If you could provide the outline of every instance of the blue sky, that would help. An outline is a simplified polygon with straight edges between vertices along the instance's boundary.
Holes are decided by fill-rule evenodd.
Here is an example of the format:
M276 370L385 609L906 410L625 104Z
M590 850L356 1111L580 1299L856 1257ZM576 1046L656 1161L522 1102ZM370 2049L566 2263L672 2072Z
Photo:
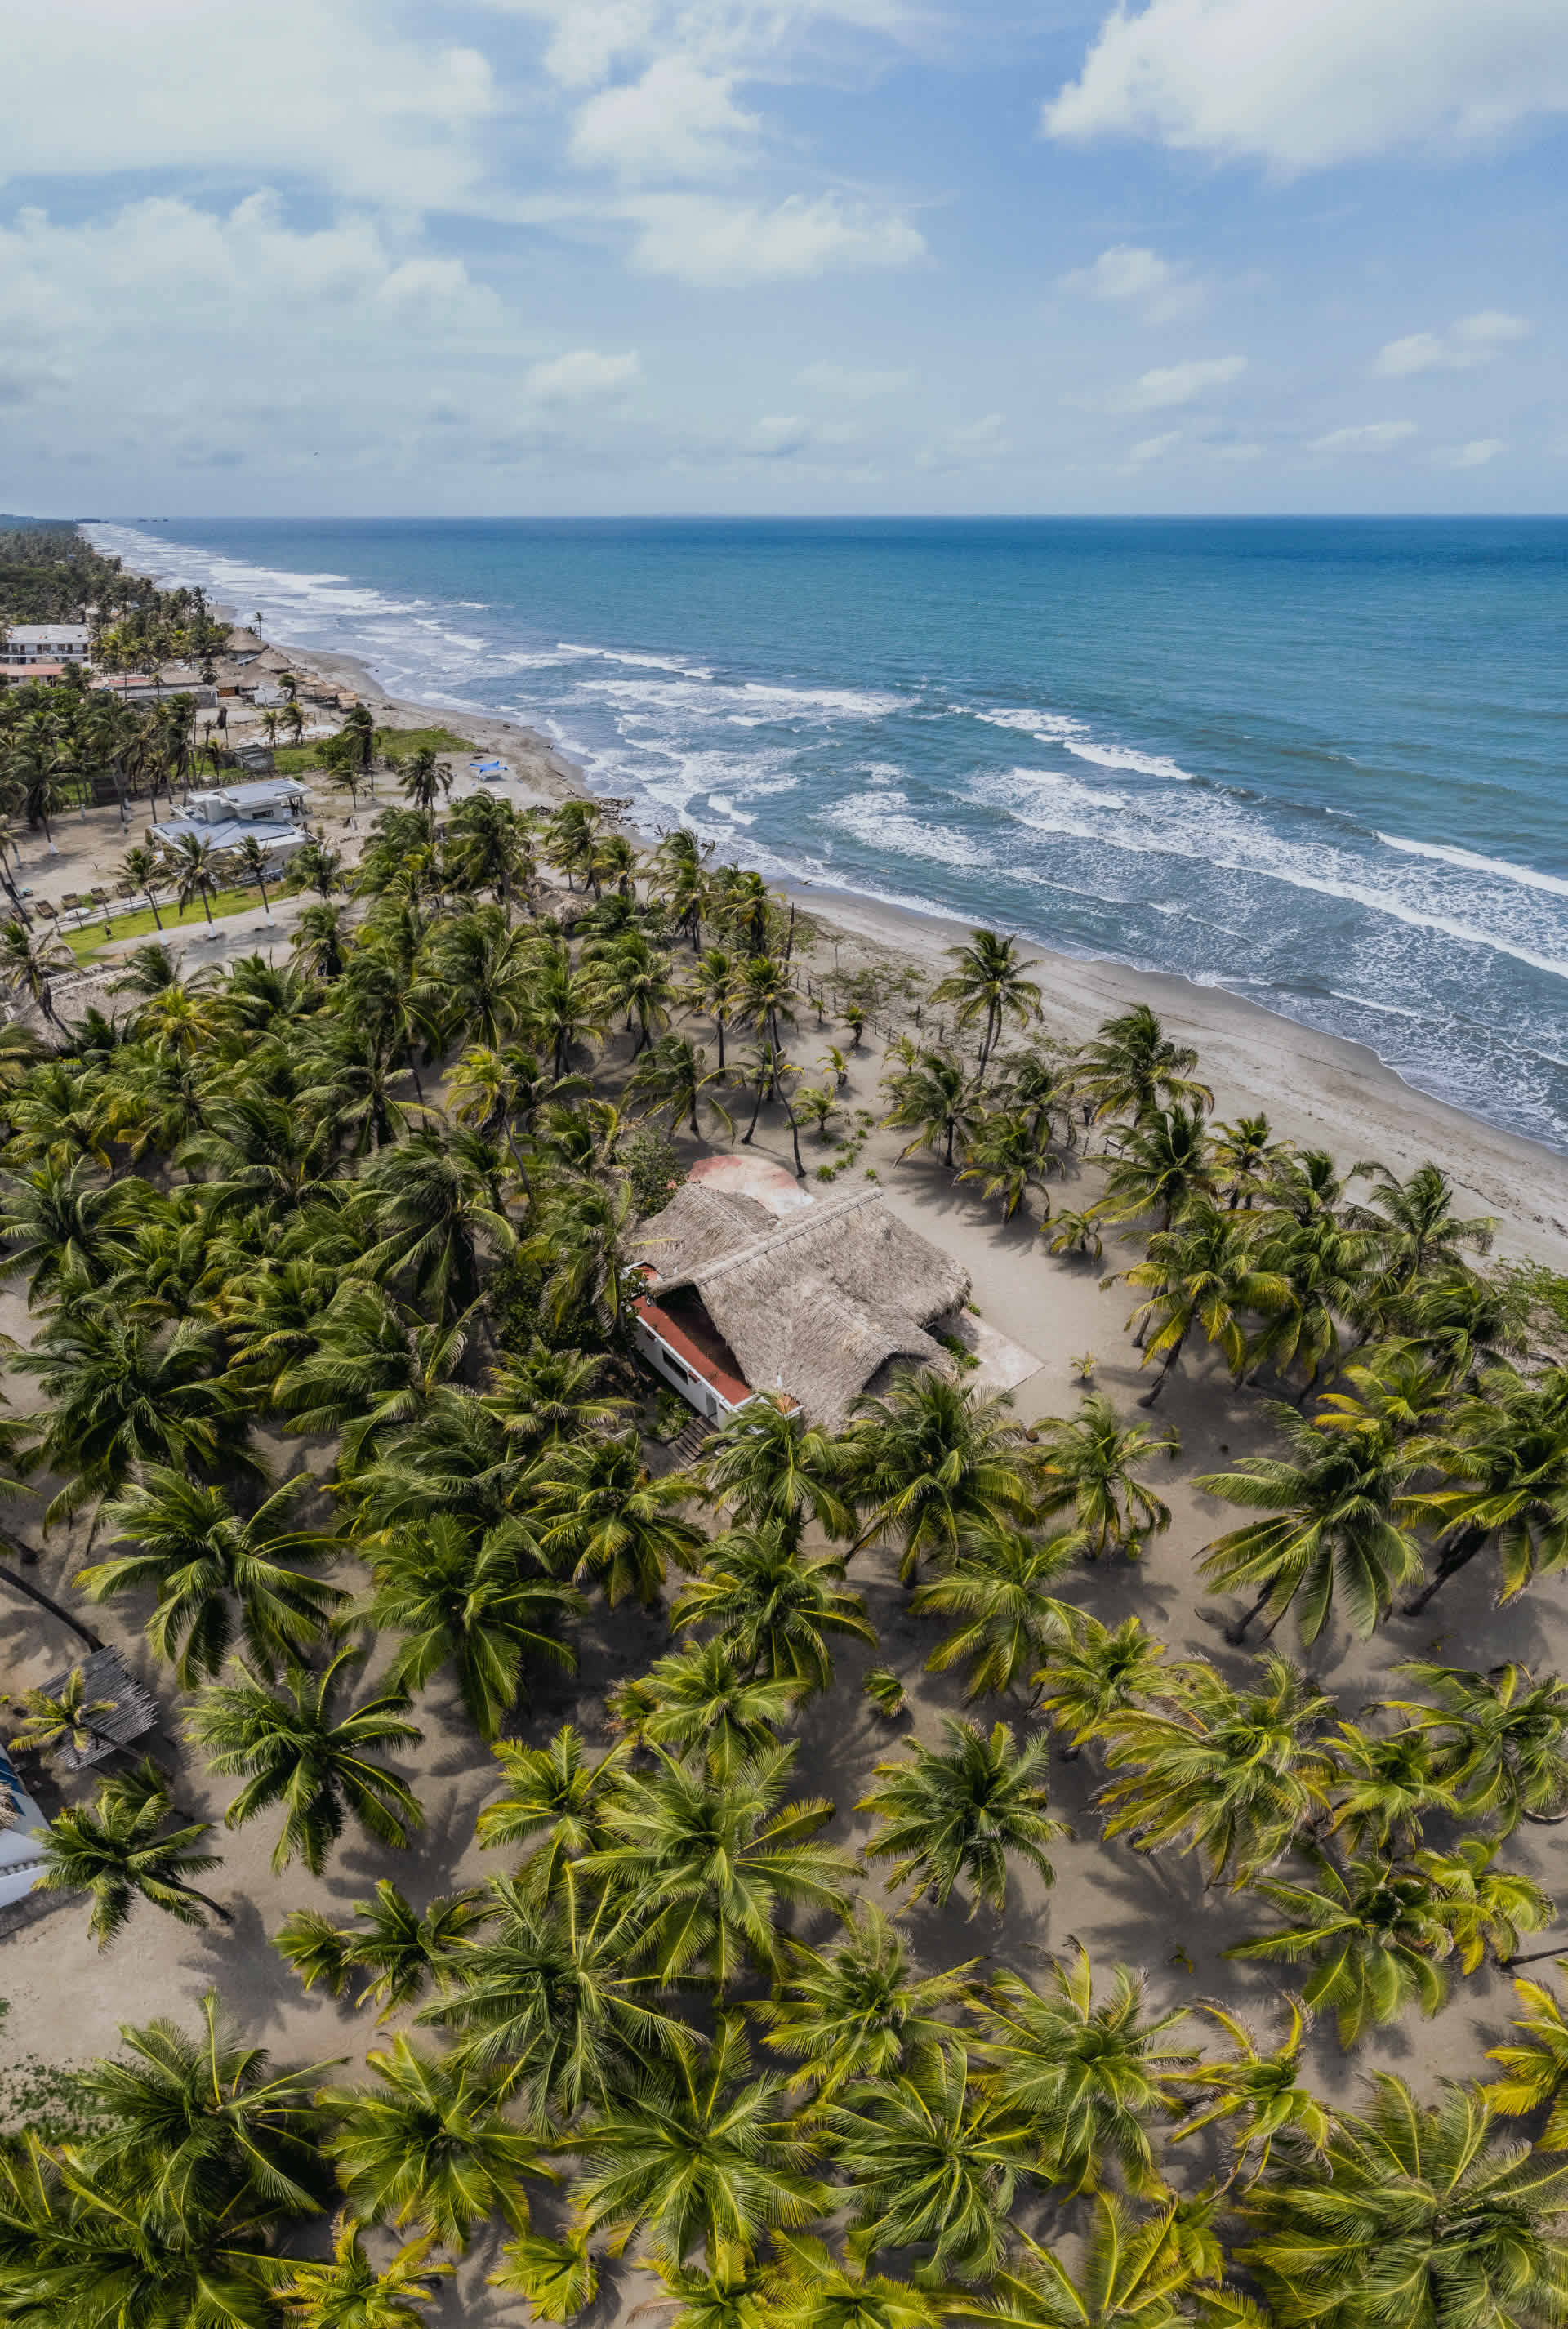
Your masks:
M500 0L404 8L335 0L57 0L10 25L0 237L0 506L89 514L713 512L1561 511L1568 503L1563 269L1568 19L1564 0L1150 0L950 7L907 0Z

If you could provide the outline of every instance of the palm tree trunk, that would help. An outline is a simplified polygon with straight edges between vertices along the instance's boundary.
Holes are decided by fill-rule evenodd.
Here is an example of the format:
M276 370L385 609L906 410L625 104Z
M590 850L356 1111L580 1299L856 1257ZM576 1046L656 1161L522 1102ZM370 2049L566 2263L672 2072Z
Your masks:
M97 1651L105 1647L102 1639L62 1606L37 1587L22 1578L11 1564L0 1565L0 1580L47 1611L76 1635L90 1650Z
M1178 1361L1188 1332L1185 1328L1166 1359L1160 1372L1149 1392L1138 1400L1138 1406L1152 1410Z
M155 924L160 934L164 931L157 905L151 889L145 892L150 910L154 912Z
M1249 1627L1266 1604L1273 1589L1271 1585L1266 1588L1245 1615L1233 1625L1225 1627L1223 1636L1227 1643L1240 1646Z
M1441 1560L1435 1578L1414 1599L1402 1606L1401 1615L1412 1617L1422 1613L1442 1585L1469 1562L1486 1542L1488 1531L1472 1528L1462 1532Z
M226 1927L233 1923L232 1912L217 1901L190 1884L176 1881L171 1881L171 1889L196 1900L214 1914Z
M789 1095L781 1091L779 1095L790 1127L797 1180L803 1180L807 1175L800 1154L798 1123Z
M209 929L213 927L213 919L207 888L203 884L200 892Z
M742 1140L742 1145L750 1145L756 1127L766 1084L766 1073L760 1070L757 1089L757 1097L748 1130Z

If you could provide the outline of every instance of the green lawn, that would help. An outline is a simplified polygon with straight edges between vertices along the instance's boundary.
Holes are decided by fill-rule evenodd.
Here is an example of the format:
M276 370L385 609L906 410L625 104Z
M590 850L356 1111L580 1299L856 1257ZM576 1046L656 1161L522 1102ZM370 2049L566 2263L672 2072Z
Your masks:
M129 937L157 936L157 924L150 909L112 912L112 930L106 931L100 918L78 929L61 930L61 934L80 964L94 958L108 942ZM213 894L210 901L214 920L260 905L260 893L253 888L222 891ZM182 912L171 903L158 906L164 930L187 929L194 925L205 926L206 917L200 901L194 901ZM269 883L269 899L279 894L279 887Z
M439 725L411 730L376 730L377 751L392 747L403 759L411 757L415 751L428 748L440 753L473 754L478 749L470 740ZM275 769L280 775L299 776L320 766L320 740L314 743L278 747L275 752Z

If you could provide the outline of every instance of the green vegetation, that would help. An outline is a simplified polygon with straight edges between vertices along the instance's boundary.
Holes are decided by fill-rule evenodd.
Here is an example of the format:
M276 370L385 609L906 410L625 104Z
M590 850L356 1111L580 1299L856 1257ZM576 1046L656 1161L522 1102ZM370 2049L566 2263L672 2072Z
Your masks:
M60 935L80 965L94 960L108 944L134 937L144 938L206 923L207 914L202 904L193 900L183 907L175 902L160 904L156 919L150 909L136 909L121 912L110 909L109 929L99 918L78 929L62 929ZM205 901L214 920L240 912L255 910L261 902L254 888L215 890Z
M52 1031L0 1042L0 1245L33 1328L11 1362L43 1401L0 1434L13 1493L48 1475L44 1525L94 1532L67 1589L144 1632L168 1717L231 1791L222 1825L189 1815L160 1765L125 1758L74 1776L61 1749L104 1711L81 1681L27 1699L18 1755L52 1755L62 1787L43 1880L99 1942L234 1919L224 1845L250 1827L288 1885L377 1872L269 1918L268 1939L303 1989L342 2002L332 2062L274 2061L219 2010L124 2027L121 2052L82 2073L14 2072L0 2145L0 2322L40 2329L411 2329L466 2255L546 2321L622 2298L626 2257L655 2272L677 2329L1554 2329L1568 2290L1567 2000L1530 1980L1491 2079L1354 2089L1328 2058L1532 1956L1556 1908L1523 1859L1526 1837L1568 1812L1568 1685L1549 1672L1397 1658L1372 1702L1343 1705L1286 1653L1336 1628L1373 1637L1474 1564L1505 1601L1568 1569L1568 1373L1528 1346L1517 1300L1475 1266L1490 1238L1431 1166L1403 1178L1277 1141L1261 1117L1215 1127L1197 1061L1143 1010L1109 1020L1078 1055L1034 1039L1036 996L1009 939L978 932L930 1004L953 1018L887 1045L886 1117L953 1197L1028 1218L1099 1124L1107 1180L1053 1266L1034 1237L1015 1249L1042 1278L1112 1233L1152 1399L1204 1353L1271 1441L1198 1483L1236 1518L1197 1551L1192 1579L1234 1595L1228 1650L1177 1658L1152 1631L1141 1552L1167 1529L1175 1437L1095 1391L1030 1429L951 1367L904 1373L834 1432L764 1391L675 1472L638 1428L655 1400L628 1333L639 1249L722 1087L798 1147L797 1036L807 1014L789 910L679 834L644 859L590 802L528 816L486 795L443 813L431 768L412 762L352 868L317 851L288 959L186 974L156 941L128 960L117 1016L60 1023L50 939L0 923L0 969ZM1072 1943L1025 1947L1064 1844L1063 1765L1107 1862L1236 1896L1235 1962L1300 1985L1261 2025ZM484 1878L439 1898L378 1871L439 1828L452 1854L476 1841ZM813 1791L823 1736L842 1729L865 1762L859 1806ZM609 1684L600 1722L533 1708L573 1683L584 1635ZM934 1622L922 1661L951 1701L912 1737L906 1629ZM895 998L846 985L832 1004L849 1051ZM77 1627L15 1564L0 1584ZM836 1106L845 1053L829 1051L816 1093ZM975 1926L961 1958L940 1904ZM187 915L213 886L189 864Z
M407 765L421 751L472 758L477 750L472 740L439 725L422 728L374 730L374 749L378 758L392 765ZM323 767L322 741L306 744L278 746L274 752L274 766L279 773L299 777Z

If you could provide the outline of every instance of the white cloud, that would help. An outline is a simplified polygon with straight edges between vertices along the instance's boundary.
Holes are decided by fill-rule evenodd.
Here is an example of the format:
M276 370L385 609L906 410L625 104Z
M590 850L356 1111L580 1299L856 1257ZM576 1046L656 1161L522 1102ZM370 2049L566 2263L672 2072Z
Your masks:
M594 88L620 70L638 66L654 57L680 53L712 67L739 70L742 65L788 77L781 60L812 50L830 71L862 34L894 37L920 24L925 12L901 0L488 0L496 12L534 18L552 28L544 61L551 76L567 89Z
M1088 267L1072 271L1063 279L1063 287L1101 300L1120 301L1144 298L1165 288L1174 279L1176 269L1151 249L1120 243L1107 249Z
M730 288L781 279L811 278L831 270L904 267L925 256L926 245L919 231L896 212L878 212L864 205L852 208L832 194L790 197L768 210L701 195L649 193L627 203L624 213L638 223L630 262L644 274L675 277L704 288Z
M591 349L579 349L532 366L525 376L524 385L529 396L540 402L571 402L618 394L640 377L641 364L636 351L608 356Z
M1173 450L1182 440L1183 431L1174 430L1140 440L1133 446L1127 456L1126 467L1139 467L1159 460Z
M1460 446L1441 451L1433 456L1437 465L1452 470L1466 470L1483 467L1508 450L1507 440L1493 438L1471 440Z
M1499 310L1485 310L1461 319L1445 334L1422 332L1398 338L1383 346L1373 368L1375 374L1384 377L1405 377L1432 371L1461 371L1478 368L1495 361L1506 347L1530 335L1531 326L1525 318Z
M1063 278L1063 288L1100 301L1138 306L1148 321L1159 323L1191 317L1205 305L1204 287L1191 278L1181 266L1166 259L1148 246L1119 244L1106 249L1087 267L1072 270Z
M1322 454L1379 454L1393 450L1417 432L1416 424L1407 420L1343 427L1308 441L1308 450Z
M805 448L809 440L810 431L808 424L800 416L768 416L759 420L745 441L744 449L758 457L775 459L789 457Z
M808 365L798 375L801 384L817 392L856 400L868 400L898 392L912 385L914 375L907 370L855 369L823 360Z
M1451 149L1489 141L1524 122L1568 110L1568 13L1558 0L1150 0L1138 11L1120 4L1105 20L1078 77L1044 107L1043 128L1053 137L1085 139L1107 134L1131 135L1221 158L1252 158L1294 172L1418 146Z
M498 108L489 62L472 46L401 36L383 14L345 0L277 0L266 9L219 8L199 0L50 0L49 7L9 12L6 24L5 174L15 178L156 173L161 183L179 170L325 187L353 197L416 207L482 207L486 203L487 129ZM61 137L62 108L69 114L70 137Z
M938 472L992 462L1006 456L1013 449L1006 437L1004 415L994 411L970 422L955 425L917 454L915 466L923 472Z
M1173 365L1149 369L1129 386L1115 392L1107 400L1110 410L1124 412L1152 411L1177 407L1191 402L1209 390L1227 385L1247 369L1247 359L1238 354L1221 358L1191 360Z
M571 136L571 156L580 165L610 167L624 178L645 181L722 175L731 170L761 127L757 116L741 110L733 101L732 80L705 71L687 58L675 56L656 60L638 81L601 90L585 103L577 115Z

